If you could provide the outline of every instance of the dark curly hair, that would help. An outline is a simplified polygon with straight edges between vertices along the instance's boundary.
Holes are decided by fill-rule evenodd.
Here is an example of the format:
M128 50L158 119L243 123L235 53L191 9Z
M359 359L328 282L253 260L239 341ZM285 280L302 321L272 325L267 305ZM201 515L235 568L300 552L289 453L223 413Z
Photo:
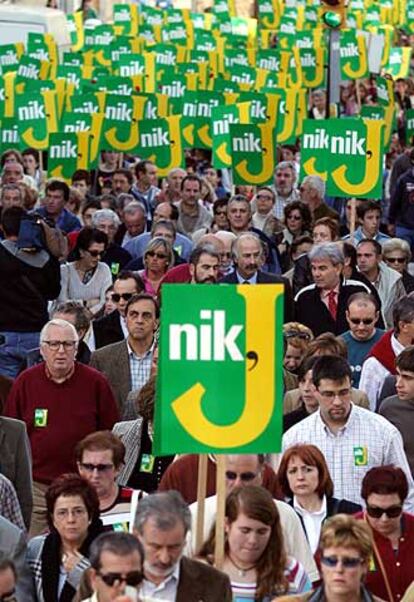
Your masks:
M77 496L81 497L86 507L89 519L94 523L99 517L99 500L95 488L85 479L74 473L67 473L56 478L49 487L46 492L47 521L50 530L55 530L53 522L53 515L56 502L59 497Z

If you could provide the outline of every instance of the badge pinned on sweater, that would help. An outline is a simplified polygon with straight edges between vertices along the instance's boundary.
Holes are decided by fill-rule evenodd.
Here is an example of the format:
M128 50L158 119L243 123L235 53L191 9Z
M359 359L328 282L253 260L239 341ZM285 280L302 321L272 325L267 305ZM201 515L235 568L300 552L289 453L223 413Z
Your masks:
M142 454L141 462L140 467L140 472L148 473L152 473L153 471L154 466L155 458L152 454Z
M47 426L48 418L48 409L35 408L34 419L34 426L37 427L45 427Z
M355 466L366 466L368 463L368 450L366 446L354 446L353 450L354 458L354 462Z

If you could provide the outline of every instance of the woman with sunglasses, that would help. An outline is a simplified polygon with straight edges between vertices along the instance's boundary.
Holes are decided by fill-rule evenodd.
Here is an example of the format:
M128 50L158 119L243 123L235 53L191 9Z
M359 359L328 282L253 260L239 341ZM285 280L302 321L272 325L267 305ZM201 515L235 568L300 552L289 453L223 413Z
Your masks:
M411 260L411 252L409 243L403 239L397 238L391 238L382 243L383 259L388 266L398 272L402 275L402 281L407 294L414 291L414 278L408 271L408 265Z
M365 586L365 578L369 570L372 553L372 541L370 529L367 525L348 515L339 514L327 520L323 527L319 547L321 562L321 569L322 583L315 591L299 596L287 596L276 598L271 602L383 602L383 600L371 594L369 588Z
M47 518L49 527L49 533L35 537L28 542L27 561L33 577L36 602L71 602L75 594L83 573L90 565L88 558L90 544L104 529L99 517L99 501L96 491L86 480L75 474L64 474L53 481L46 493Z
M301 593L310 589L310 581L302 565L295 559L286 555L278 510L270 493L261 486L247 485L233 488L226 499L225 518L225 556L222 570L230 577L234 601L253 602L267 602L275 596L287 593ZM212 564L214 555L215 526L213 526L209 537L200 550L199 557Z
M361 494L366 504L366 511L357 515L360 519L366 521L373 531L373 555L366 583L370 590L378 596L391 602L396 602L402 598L406 590L414 580L414 516L403 511L403 506L408 493L408 484L404 471L394 466L379 466L368 471L363 480Z
M164 237L158 236L150 240L143 255L144 269L139 271L138 274L144 283L145 288L145 292L150 294L155 297L158 295L161 282L169 268L174 264L174 256L171 244Z
M105 304L105 295L108 288L112 283L112 277L109 267L101 261L107 247L108 242L107 235L103 232L95 228L85 227L79 233L74 250L71 255L74 261L61 265L61 291L57 302L65 302L69 300L80 301L95 316Z
M361 510L360 506L347 500L334 498L333 493L334 487L324 455L316 446L308 444L297 444L287 449L282 457L278 473L279 484L286 499L293 507L300 519L309 543L312 552L316 555L323 523L329 517L340 513L353 514Z

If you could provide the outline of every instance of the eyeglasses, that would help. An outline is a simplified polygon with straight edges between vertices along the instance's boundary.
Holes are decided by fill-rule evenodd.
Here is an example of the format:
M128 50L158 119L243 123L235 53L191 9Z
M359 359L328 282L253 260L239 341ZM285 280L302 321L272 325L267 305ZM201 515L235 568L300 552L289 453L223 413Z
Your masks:
M245 482L249 482L253 480L257 477L257 473L251 472L235 473L237 472L231 471L226 471L225 475L227 479L233 481L237 479L239 477L241 481Z
M86 508L81 507L77 507L79 508L67 509L64 508L56 510L54 514L56 519L60 521L66 519L71 515L75 518L77 519L83 517L87 512Z
M61 346L63 347L65 351L66 351L74 349L78 342L74 341L68 341L70 340L64 341L53 340L49 341L45 340L41 344L46 344L51 350L55 351L59 350Z
M121 299L121 298L125 301L129 301L135 293L122 293L124 294L113 293L112 296L112 300L116 303L118 303Z
M257 200L262 200L273 201L273 196L269 195L258 194L256 197Z
M334 568L340 563L344 569L350 569L355 568L362 563L362 559L359 557L351 557L343 556L345 557L331 556L321 556L321 563L326 566L330 568Z
M350 322L355 325L360 325L361 323L365 325L369 325L373 323L374 321L374 319L365 319L349 318Z
M300 339L306 340L310 340L311 337L309 333L297 331L288 331L283 334L286 339L296 337Z
M138 586L143 580L143 573L139 571L132 571L126 574L120 573L104 573L98 572L98 574L102 580L107 586L112 587L115 583L119 583L124 582L128 585L134 587Z
M110 470L115 467L114 466L113 464L100 464L84 463L80 462L79 464L81 468L87 472L88 472L92 473L95 469L99 472L105 472Z
M394 505L387 508L381 508L373 506L367 505L366 509L369 516L373 518L379 519L385 513L388 518L396 518L401 515L402 509L402 505Z
M220 210L216 211L215 211L214 215L219 216L225 216L227 215L227 211L226 210L218 211Z
M91 256L95 258L100 257L103 255L103 252L95 250L87 250L87 251Z
M390 263L397 263L402 264L406 262L406 258L402 257L386 257L385 260Z
M146 256L153 257L155 257L159 259L168 259L168 255L155 252L156 251L148 251L146 254Z
M302 218L301 216L295 215L289 215L288 214L287 219L291 219L296 221L300 221Z

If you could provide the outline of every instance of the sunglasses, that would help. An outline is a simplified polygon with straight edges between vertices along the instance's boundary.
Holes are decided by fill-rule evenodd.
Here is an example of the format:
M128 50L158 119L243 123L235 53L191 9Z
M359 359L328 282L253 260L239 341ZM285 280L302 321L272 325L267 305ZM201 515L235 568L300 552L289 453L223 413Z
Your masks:
M385 258L387 262L392 263L397 263L402 264L406 262L406 258L396 257L388 257L390 258Z
M369 516L373 518L379 519L385 513L388 518L396 518L401 515L402 509L402 505L394 505L387 508L381 508L367 505L366 509Z
M350 322L355 325L364 324L364 325L368 325L372 324L374 320L372 319L364 319L350 318Z
M345 557L331 556L321 556L321 563L326 566L330 568L335 568L341 562L342 567L346 569L350 569L355 568L362 563L362 559L359 557L351 557L343 556Z
M168 259L168 255L159 253L152 251L150 251L146 253L146 256L153 257L155 257L159 259Z
M239 477L241 481L245 482L249 482L255 479L257 475L257 473L251 472L237 473L233 471L226 471L225 475L228 480L235 480Z
M113 293L112 296L112 300L116 303L118 303L121 299L121 298L125 301L129 301L135 293L125 293L121 294Z
M293 215L289 215L288 214L287 219L296 220L294 221L299 221L303 218L301 216Z
M79 463L81 468L87 472L88 472L92 473L95 469L100 473L108 471L114 467L114 465L112 464L102 464L82 463L83 462Z
M87 250L87 251L91 256L95 258L100 257L103 255L103 252L95 250Z
M309 333L296 331L286 331L288 332L284 333L284 336L286 339L296 337L300 339L306 340L310 340L310 338L311 338Z
M132 571L126 574L120 573L108 573L104 574L99 571L98 574L102 580L107 586L112 587L115 583L119 583L124 582L128 585L134 587L138 586L142 582L144 577L142 572L138 571Z

